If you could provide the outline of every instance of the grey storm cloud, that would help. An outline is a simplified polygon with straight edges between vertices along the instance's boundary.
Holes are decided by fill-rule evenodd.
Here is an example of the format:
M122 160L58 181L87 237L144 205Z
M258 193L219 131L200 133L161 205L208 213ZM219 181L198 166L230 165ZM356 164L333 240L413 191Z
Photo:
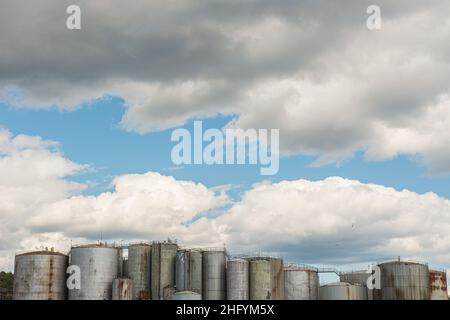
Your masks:
M121 126L126 130L143 134L179 126L194 117L210 117L220 114L236 115L233 125L244 128L281 128L281 149L284 154L303 154L317 156L316 165L342 162L361 149L369 160L386 160L402 154L416 158L428 167L430 173L450 173L450 154L448 150L450 117L450 83L449 46L450 26L448 15L450 3L442 1L377 1L382 13L382 30L370 31L366 28L367 8L373 1L289 1L250 0L246 1L95 1L64 1L34 0L26 3L6 0L1 3L0 21L0 100L16 107L73 109L107 95L120 96L126 101ZM66 7L74 2L82 8L82 30L66 30Z

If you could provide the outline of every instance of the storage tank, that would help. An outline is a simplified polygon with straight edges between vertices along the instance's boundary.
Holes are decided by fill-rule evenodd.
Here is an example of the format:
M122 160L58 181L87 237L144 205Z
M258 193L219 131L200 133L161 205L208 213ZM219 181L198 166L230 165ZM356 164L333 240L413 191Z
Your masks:
M127 266L128 272L128 276L133 282L133 289L132 296L133 300L138 300L142 298L149 297L150 293L150 280L151 258L151 252L152 248L151 245L142 243L143 244L135 244L128 247L128 260Z
M253 257L249 258L250 264L249 270L250 270L249 284L250 288L249 295L251 300L284 300L284 283L283 260L278 258L270 257Z
M447 284L447 280L446 271L429 270L430 278L430 299L433 300L448 300Z
M178 250L176 258L176 287L177 291L191 291L199 293L201 296L202 290L202 255L201 251L195 250Z
M133 284L132 280L128 278L117 278L113 280L112 287L112 300L132 300Z
M211 250L203 251L202 255L202 264L203 274L202 283L203 287L202 292L202 296L203 300L225 300L226 296L226 253L224 249L218 250Z
M13 300L63 300L67 299L66 272L68 265L68 256L59 252L49 251L37 251L15 255L15 261L13 291Z
M117 248L103 244L95 244L91 245L87 245L72 247L70 255L70 265L77 265L80 269L81 275L81 288L69 290L69 300L110 300L112 297L112 283L114 279L118 277L119 269L119 251Z
M379 264L381 275L381 290L374 290L374 300L430 300L430 293L429 270L427 265L415 262L394 261L385 263Z
M340 281L343 282L356 283L365 286L367 286L367 280L370 275L371 274L366 271L362 270L363 271L356 271L340 273L339 278L340 276Z
M180 301L181 300L201 300L201 295L196 292L188 291L181 291L174 293L172 296L172 300Z
M341 282L345 282L362 285L366 287L368 294L368 300L373 300L373 298L374 290L371 290L367 289L367 281L370 275L371 274L364 270L360 270L362 271L356 271L340 273L339 277Z
M344 282L336 282L338 283L333 283L325 285L320 287L319 292L319 299L322 300L367 300L367 288L359 284L355 284Z
M284 268L285 292L285 300L318 300L319 292L319 281L318 270L311 267L290 265L285 267Z
M249 300L249 262L244 259L232 259L227 261L226 273L227 283L227 300Z
M169 287L175 287L175 263L178 247L176 243L168 242L159 242L152 244L151 273L151 300L164 300L164 288Z

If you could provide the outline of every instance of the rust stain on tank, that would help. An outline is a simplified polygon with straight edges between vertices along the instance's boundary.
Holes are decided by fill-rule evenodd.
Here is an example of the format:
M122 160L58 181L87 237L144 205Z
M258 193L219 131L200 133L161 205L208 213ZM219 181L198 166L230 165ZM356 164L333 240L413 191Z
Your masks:
M53 290L52 286L55 280L54 267L54 256L50 256L49 259L49 269L48 288L48 300L52 300L53 298Z

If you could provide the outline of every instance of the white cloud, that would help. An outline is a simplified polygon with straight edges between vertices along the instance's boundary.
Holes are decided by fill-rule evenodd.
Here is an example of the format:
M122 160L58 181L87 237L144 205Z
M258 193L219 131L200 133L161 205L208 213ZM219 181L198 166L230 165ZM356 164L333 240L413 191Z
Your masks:
M60 153L55 142L44 140L39 137L23 135L14 136L4 128L0 132L0 256L2 257L0 267L11 266L12 259L9 257L14 250L20 249L19 243L25 238L30 236L30 231L26 226L27 219L39 208L53 202L81 192L85 186L65 179L83 171L88 168L68 160Z
M431 193L421 195L407 190L398 191L387 187L334 177L316 182L301 180L273 183L266 181L256 184L233 203L226 194L233 186L206 187L199 183L179 180L153 172L124 175L115 178L113 191L94 196L77 195L85 186L69 181L69 177L85 170L85 166L74 163L63 157L56 143L36 137L22 135L14 136L4 129L0 134L0 173L3 178L0 182L0 268L12 268L13 252L19 250L31 250L44 246L67 250L71 240L76 243L99 240L101 236L108 241L148 240L174 238L184 245L216 246L226 243L232 253L253 253L259 251L283 254L288 261L336 264L368 262L399 256L419 259L446 266L450 260L450 201Z
M405 190L399 191L379 185L367 184L356 181L334 177L321 181L314 182L303 180L260 184L245 193L241 201L233 206L228 212L217 219L216 223L223 227L229 246L237 250L281 252L292 259L318 263L339 263L375 261L398 256L428 260L437 263L449 264L450 258L450 201L431 193L421 195Z
M322 165L344 161L360 150L366 153L367 159L379 161L402 155L418 158L434 174L450 174L448 139L448 101L450 94L450 71L448 39L450 35L449 3L444 1L379 1L383 17L382 30L371 33L366 27L366 9L371 1L288 1L276 2L265 0L236 2L227 0L210 2L185 1L183 5L175 7L165 1L135 1L133 6L123 3L80 1L83 14L82 31L74 33L64 29L65 9L71 1L41 1L32 12L19 2L10 0L0 15L0 29L9 31L0 41L0 99L18 107L46 108L54 106L71 110L106 95L116 95L124 98L126 107L121 123L123 129L144 134L181 125L193 117L210 117L219 114L238 115L236 125L245 128L281 128L281 151L285 154L305 154L319 157L313 165Z
M41 209L29 220L29 224L33 229L52 230L64 230L65 234L72 236L83 236L89 238L99 236L101 231L104 237L109 238L119 235L127 238L136 237L151 239L177 238L206 244L210 241L214 242L221 239L209 237L214 234L213 225L205 219L201 219L192 223L192 219L199 213L225 205L228 201L228 197L223 193L216 194L201 184L185 181L178 181L171 177L163 176L157 173L150 172L142 175L125 175L116 178L114 182L115 190L95 197L79 196L53 203Z

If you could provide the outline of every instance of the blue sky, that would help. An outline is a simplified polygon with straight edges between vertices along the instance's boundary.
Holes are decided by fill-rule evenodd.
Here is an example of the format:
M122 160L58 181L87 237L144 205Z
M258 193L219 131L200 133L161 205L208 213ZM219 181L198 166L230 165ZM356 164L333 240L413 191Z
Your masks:
M241 191L247 189L253 184L267 179L274 182L299 179L320 180L330 176L339 176L367 183L379 184L400 190L406 189L420 193L433 192L441 196L450 198L450 176L427 175L426 168L408 156L399 156L387 161L368 161L360 151L355 156L339 165L330 165L319 167L310 166L315 157L297 156L281 157L279 174L264 177L259 174L259 166L247 165L186 165L177 169L170 159L171 148L177 143L170 141L171 129L155 133L141 134L124 131L120 125L124 110L123 99L110 97L95 102L71 112L54 108L47 110L17 109L5 104L0 105L0 124L15 134L25 134L59 142L65 156L75 162L90 165L92 170L75 177L75 181L94 183L85 193L95 195L110 189L110 184L114 176L130 173L144 173L148 171L157 171L165 175L171 175L181 180L190 180L202 183L209 187L228 184L240 186ZM204 120L204 128L221 128L231 120L232 116L221 116ZM192 132L192 119L183 126Z
M80 0L81 30L66 29L67 1L42 0L29 11L20 1L4 0L6 9L0 12L0 127L0 165L0 268L12 268L14 251L32 249L38 244L50 246L97 240L99 234L126 240L179 238L185 245L206 246L226 243L233 252L283 253L290 262L357 265L399 256L430 261L435 265L450 268L450 82L448 2L437 1L380 0L381 30L367 27L369 1L284 1L186 1L184 6L168 6L166 1L135 1L131 7L128 2ZM277 175L260 176L260 165L186 165L176 168L171 160L171 133L176 127L191 130L195 120L203 119L203 127L220 129L231 122L238 129L280 129L280 163ZM49 140L58 142L60 154L47 144Z

